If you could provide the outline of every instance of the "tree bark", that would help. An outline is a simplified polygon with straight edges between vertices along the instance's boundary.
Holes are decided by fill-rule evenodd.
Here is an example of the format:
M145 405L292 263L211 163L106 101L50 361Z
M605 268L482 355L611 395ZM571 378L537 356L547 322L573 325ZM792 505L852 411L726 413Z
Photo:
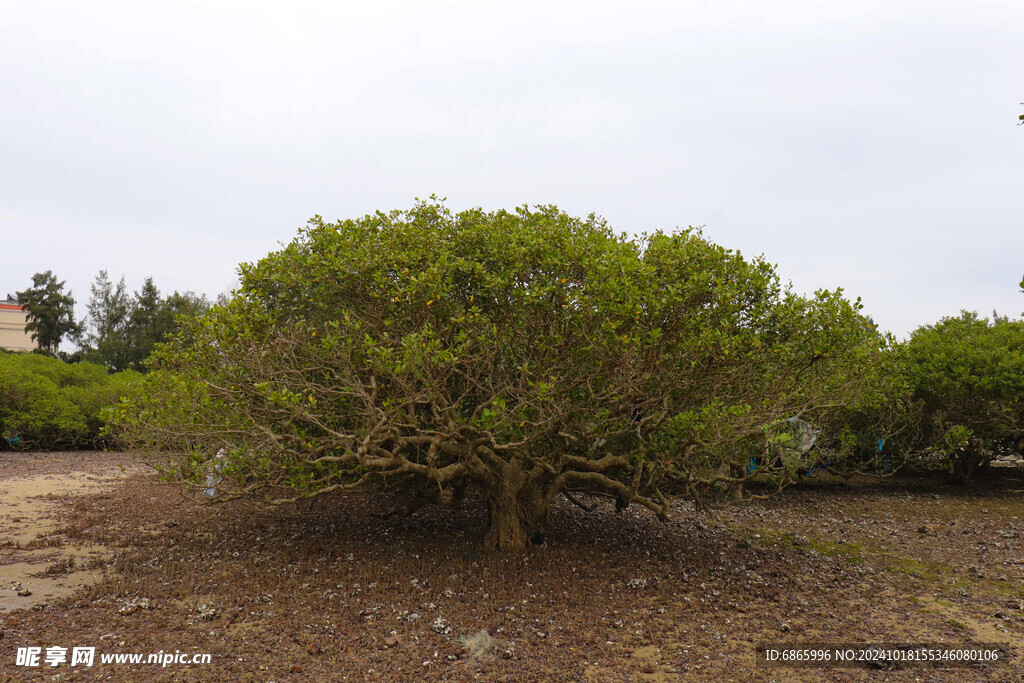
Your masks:
M490 550L522 550L527 546L535 534L544 530L547 522L551 494L544 485L544 478L524 471L516 460L505 464L494 486L486 492L488 511L488 527L484 539L484 548Z
M730 493L732 501L742 501L743 499L744 486L742 482L738 482L730 485ZM745 476L745 469L743 466L732 464L730 467L730 476L734 478L741 479Z

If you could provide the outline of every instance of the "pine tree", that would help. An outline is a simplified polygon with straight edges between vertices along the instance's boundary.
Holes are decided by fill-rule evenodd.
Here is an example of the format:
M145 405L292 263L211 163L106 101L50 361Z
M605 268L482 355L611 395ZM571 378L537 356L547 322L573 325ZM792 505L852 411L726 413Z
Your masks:
M110 280L106 270L101 270L91 288L91 296L88 306L88 331L84 337L84 359L104 365L114 371L125 370L131 363L130 317L131 305L123 276L116 286Z

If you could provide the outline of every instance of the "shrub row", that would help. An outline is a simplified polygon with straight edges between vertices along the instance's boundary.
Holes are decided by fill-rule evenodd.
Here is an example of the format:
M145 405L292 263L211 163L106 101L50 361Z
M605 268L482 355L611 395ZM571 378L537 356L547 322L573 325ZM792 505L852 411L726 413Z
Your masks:
M105 368L88 363L68 363L38 354L0 353L0 443L0 448L37 450L82 449L102 448L107 444L101 433L106 410L116 404L128 385L142 375L132 371L109 374Z

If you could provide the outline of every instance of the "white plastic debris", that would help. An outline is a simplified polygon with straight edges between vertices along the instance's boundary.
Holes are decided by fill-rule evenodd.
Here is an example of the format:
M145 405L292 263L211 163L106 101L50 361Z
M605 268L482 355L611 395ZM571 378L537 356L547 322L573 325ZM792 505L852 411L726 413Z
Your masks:
M208 473L205 484L208 488L205 491L205 495L210 498L215 497L217 492L216 487L224 480L221 474L223 466L223 460L227 450L223 447L218 450L214 457L215 461L211 469Z

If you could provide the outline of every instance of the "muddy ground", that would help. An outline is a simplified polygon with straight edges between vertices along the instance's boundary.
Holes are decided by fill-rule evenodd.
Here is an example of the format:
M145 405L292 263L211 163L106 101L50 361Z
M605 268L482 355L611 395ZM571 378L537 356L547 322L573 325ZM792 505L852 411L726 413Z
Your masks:
M275 509L246 500L200 508L166 486L116 453L0 453L0 680L238 681L417 680L590 681L1024 681L1024 474L1012 472L954 487L941 477L855 481L816 478L773 499L703 517L681 503L668 524L632 508L618 515L604 500L590 513L565 502L557 506L545 544L520 555L482 554L477 547L485 519L473 508L455 512L428 507L407 518L388 516L398 502L384 497L338 497ZM929 665L909 668L758 668L755 655L757 644L840 643L997 643L1006 663L990 668ZM17 666L18 647L57 647L96 647L95 665ZM209 664L102 664L100 654L155 653L211 654Z

